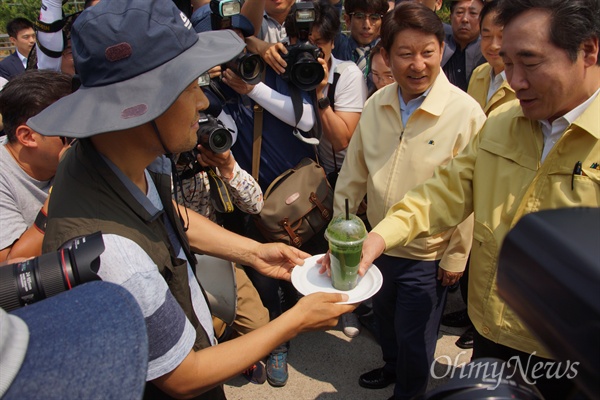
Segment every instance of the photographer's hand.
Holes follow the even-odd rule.
[[[233,172],[235,165],[235,160],[229,149],[223,153],[215,153],[199,144],[198,146],[199,153],[197,157],[198,162],[204,167],[208,166],[213,167],[217,167],[222,178],[229,180],[233,178]]]
[[[316,88],[317,98],[326,97],[322,95],[324,88],[328,85],[328,81],[329,73],[327,62],[322,58],[318,58],[317,60],[322,66],[324,70],[324,77],[323,79]]]
[[[222,69],[220,65],[218,65],[214,67],[208,70],[208,71],[210,78],[211,79],[215,79],[221,76],[222,72]]]
[[[247,50],[252,53],[259,54],[264,61],[268,64],[279,74],[283,73],[287,64],[282,58],[280,52],[287,55],[287,49],[283,43],[279,43],[271,44],[264,41],[253,36],[246,38]]]
[[[279,42],[272,45],[261,55],[264,61],[268,64],[279,74],[284,73],[287,66],[286,61],[281,57],[281,53],[287,54],[288,52],[284,44]]]
[[[240,77],[230,70],[226,69],[222,74],[222,80],[235,91],[240,94],[245,95],[252,91],[255,85],[248,84]]]

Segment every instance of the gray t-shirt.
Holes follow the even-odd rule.
[[[269,16],[265,13],[263,17],[259,38],[263,40],[268,43],[276,43],[281,42],[287,39],[287,34],[285,28],[274,19]]]
[[[147,381],[153,380],[174,370],[192,350],[196,335],[195,330],[172,294],[154,262],[140,246],[131,240],[115,234],[103,234],[105,249],[100,258],[100,267],[98,273],[102,280],[118,284],[128,290],[135,298],[141,309],[146,322],[149,345],[149,359]],[[210,311],[189,263],[187,268],[192,302],[195,313],[208,335],[211,342],[216,344]],[[150,177],[146,172],[148,187],[147,200],[158,210],[162,210],[163,206],[157,191]],[[171,226],[167,223],[166,227],[172,242],[181,259],[186,259],[183,250],[178,242]]]
[[[33,223],[47,196],[53,180],[41,181],[32,178],[19,166],[6,147],[7,140],[4,136],[0,141],[0,249],[4,249],[14,243]]]

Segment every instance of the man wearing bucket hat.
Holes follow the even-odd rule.
[[[221,384],[268,354],[272,348],[304,331],[334,326],[340,314],[353,310],[354,306],[335,304],[346,299],[344,295],[323,293],[307,296],[280,318],[244,336],[215,346],[210,312],[202,289],[194,277],[192,251],[202,252],[252,266],[271,277],[289,279],[292,266],[303,263],[308,254],[281,244],[262,244],[234,234],[183,207],[176,208],[171,199],[171,174],[173,163],[166,155],[190,150],[197,142],[198,112],[207,107],[207,101],[196,79],[211,67],[227,61],[242,51],[245,43],[229,30],[195,34],[187,17],[168,0],[110,0],[85,10],[73,25],[72,42],[75,64],[82,83],[80,89],[29,120],[28,125],[45,135],[62,135],[79,138],[61,161],[49,206],[49,217],[43,251],[53,251],[70,238],[100,230],[106,247],[98,274],[104,280],[120,284],[134,295],[145,317],[149,350],[146,396],[155,398],[188,397],[219,399],[225,397]],[[182,220],[186,221],[187,233],[183,229]]]

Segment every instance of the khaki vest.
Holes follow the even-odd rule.
[[[165,210],[153,216],[139,203],[94,148],[89,139],[81,139],[65,155],[58,168],[49,206],[49,218],[43,245],[43,252],[53,251],[72,238],[100,231],[104,234],[116,234],[127,238],[138,244],[150,257],[157,266],[168,285],[171,292],[196,330],[196,339],[193,349],[197,351],[211,346],[208,336],[199,322],[193,310],[188,278],[186,260],[178,259],[170,243],[164,221],[165,216],[169,219],[191,265],[195,268],[195,259],[192,255],[181,223],[172,202],[171,193],[171,178],[169,174],[150,172],[163,204]],[[145,399],[167,399],[171,398],[149,382],[146,386]],[[198,399],[225,399],[223,389],[221,385],[198,397]]]

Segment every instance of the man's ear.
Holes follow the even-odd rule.
[[[17,39],[13,37],[10,37],[9,35],[9,40],[12,46],[15,47],[16,47],[17,41]]]
[[[351,20],[351,16],[346,13],[343,14],[344,19],[347,29],[349,29],[350,24]]]
[[[36,132],[26,125],[24,124],[18,126],[15,132],[16,139],[22,146],[27,147],[36,148],[38,145],[38,141],[39,137],[36,134]]]
[[[385,64],[388,68],[392,69],[389,58],[389,53],[382,47],[380,51],[380,53]]]
[[[588,67],[596,65],[599,55],[599,37],[591,37],[581,42],[580,49],[583,53],[583,58],[585,66]]]
[[[443,0],[436,0],[435,8],[434,11],[436,12],[440,10],[441,10],[443,4]]]

